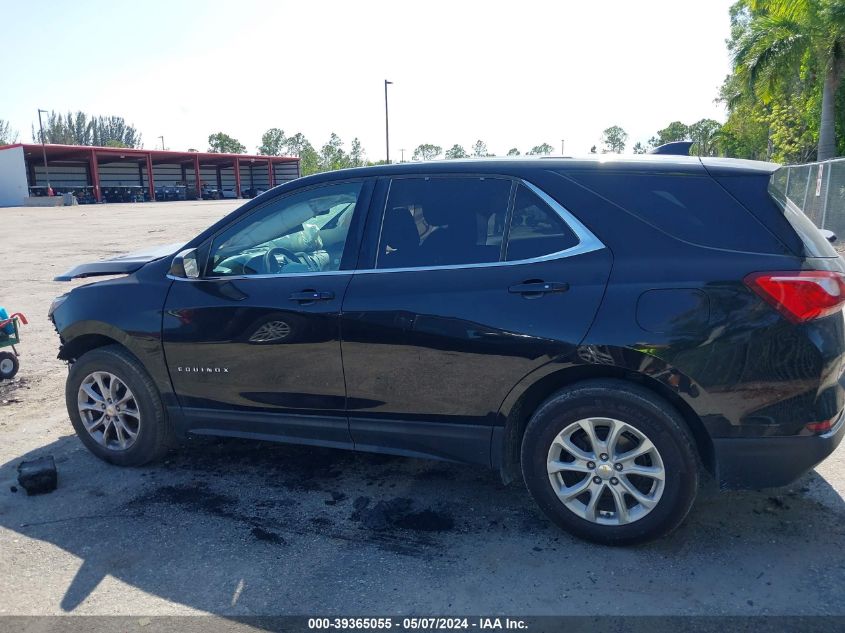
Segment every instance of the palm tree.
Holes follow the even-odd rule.
[[[800,75],[802,65],[817,65],[816,81],[822,80],[822,97],[817,159],[825,160],[836,156],[835,109],[835,98],[845,70],[845,0],[740,0],[739,5],[749,8],[749,18],[734,47],[734,65],[736,73],[745,79],[752,95],[758,96],[766,103],[770,102],[778,88],[788,84]]]
[[[688,136],[696,145],[696,151],[699,155],[706,156],[712,156],[717,155],[721,128],[721,124],[713,119],[702,119],[688,126]]]

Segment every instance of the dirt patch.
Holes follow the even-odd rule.
[[[6,406],[22,402],[26,391],[30,390],[31,386],[26,378],[19,375],[11,379],[0,381],[0,406]]]

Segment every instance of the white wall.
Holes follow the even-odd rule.
[[[28,197],[28,188],[23,148],[19,146],[0,150],[0,207],[17,206],[23,206],[25,197]]]

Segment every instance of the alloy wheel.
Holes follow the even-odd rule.
[[[120,378],[108,372],[98,371],[90,374],[80,384],[78,395],[78,408],[83,425],[91,437],[99,444],[110,450],[120,451],[128,449],[135,443],[140,429],[141,419],[137,401],[129,388]]]
[[[590,522],[605,525],[624,525],[640,520],[657,506],[663,493],[666,475],[662,459],[656,447],[645,434],[629,424],[613,418],[589,417],[569,424],[554,438],[548,451],[547,466],[549,480],[560,501],[576,515]]]

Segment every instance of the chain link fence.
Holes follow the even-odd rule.
[[[839,236],[845,237],[845,159],[836,159],[822,162],[787,166],[777,172],[773,184],[786,194],[789,199],[797,206],[820,228],[829,230]]]

